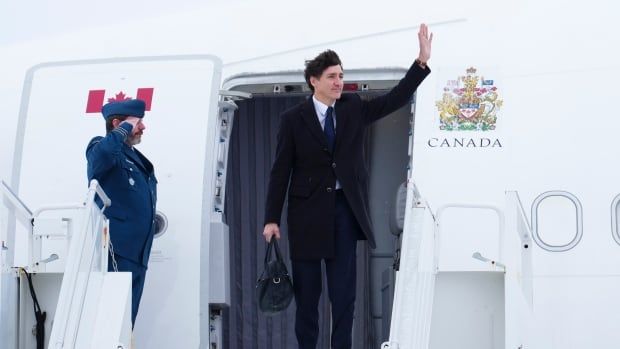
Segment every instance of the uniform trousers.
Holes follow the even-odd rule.
[[[145,278],[147,269],[146,267],[129,259],[123,257],[115,253],[114,258],[116,261],[118,272],[131,272],[132,276],[132,329],[135,322],[144,286]],[[114,271],[111,254],[109,254],[108,263],[108,271]]]

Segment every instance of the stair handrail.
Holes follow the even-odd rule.
[[[381,344],[381,349],[395,349],[408,347],[427,348],[430,335],[430,322],[432,310],[435,272],[433,266],[433,254],[435,217],[428,203],[421,195],[413,180],[409,179],[407,183],[407,198],[405,219],[401,245],[400,267],[395,276],[395,290],[392,309],[389,340]],[[415,297],[411,297],[411,292],[416,292]]]
[[[517,212],[521,222],[524,226],[525,232],[519,232],[520,234],[518,235],[521,242],[522,246],[526,246],[528,247],[532,245],[533,240],[533,231],[528,217],[527,216],[519,194],[517,191],[510,190],[505,192],[508,194],[513,194],[515,197],[517,205]]]
[[[86,205],[87,198],[84,202],[78,203],[67,203],[51,205],[45,205],[40,207],[33,211],[28,207],[4,180],[0,180],[0,192],[10,206],[5,203],[5,207],[13,209],[13,216],[26,227],[27,248],[27,265],[24,266],[27,271],[36,273],[42,271],[41,266],[42,259],[41,252],[42,249],[41,240],[35,239],[35,233],[33,228],[37,218],[44,212],[83,209]],[[104,207],[110,206],[111,201],[99,185],[94,190],[104,203]],[[68,243],[70,243],[70,236],[67,236]]]
[[[530,221],[523,206],[519,193],[513,190],[506,191],[507,197],[513,196],[512,200],[507,207],[507,209],[511,209],[510,203],[516,203],[515,207],[517,215],[516,219],[516,233],[520,240],[520,265],[514,265],[519,274],[519,282],[521,286],[521,291],[524,298],[531,309],[533,305],[533,259],[532,252],[535,240],[533,230],[530,224]]]
[[[73,349],[76,341],[80,322],[79,318],[71,317],[72,313],[82,314],[87,288],[90,277],[93,272],[107,273],[107,246],[109,238],[107,234],[107,223],[103,211],[112,204],[110,200],[96,180],[91,180],[86,198],[83,204],[83,215],[82,228],[72,237],[69,248],[55,316],[49,344],[49,348],[60,349]],[[80,268],[83,258],[86,258],[88,264],[84,280],[80,285],[78,282],[82,272]],[[92,264],[97,252],[101,253],[100,257],[99,270],[93,270]],[[103,204],[100,209],[96,202],[96,197],[100,198]],[[97,250],[99,240],[101,249]],[[86,251],[89,246],[91,251]]]

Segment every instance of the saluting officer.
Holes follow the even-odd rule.
[[[112,205],[104,211],[110,222],[110,236],[112,244],[110,251],[108,269],[112,272],[116,266],[118,271],[127,271],[132,273],[132,327],[135,321],[143,289],[147,267],[155,230],[156,199],[157,201],[156,186],[157,182],[152,163],[134,147],[139,143],[146,127],[143,121],[145,110],[145,102],[137,99],[111,102],[102,107],[102,113],[106,123],[106,137],[97,136],[90,141],[86,151],[88,180],[96,179],[112,201]]]

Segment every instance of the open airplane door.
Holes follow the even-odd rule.
[[[35,208],[50,204],[70,202],[82,197],[87,188],[85,148],[92,137],[105,134],[105,124],[100,112],[101,106],[111,100],[134,98],[145,100],[147,107],[144,122],[146,126],[142,142],[136,147],[153,162],[158,183],[158,226],[167,229],[158,233],[152,248],[145,288],[134,332],[137,347],[151,348],[196,348],[209,342],[209,229],[212,216],[218,210],[214,207],[217,178],[216,163],[221,130],[218,121],[218,91],[221,81],[221,62],[219,58],[207,55],[193,55],[61,62],[41,64],[29,70],[24,86],[15,151],[12,186],[21,198]],[[42,258],[53,251],[60,257],[46,266],[47,272],[63,270],[65,253],[64,242],[42,237]]]

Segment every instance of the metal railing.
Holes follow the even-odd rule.
[[[83,212],[82,227],[71,239],[67,256],[65,271],[62,282],[55,316],[49,344],[49,348],[59,349],[64,348],[74,348],[80,327],[91,325],[80,321],[82,317],[89,284],[94,273],[107,273],[107,251],[109,238],[107,232],[107,221],[103,213],[106,207],[110,206],[111,202],[96,180],[91,180],[87,197],[81,208]],[[96,196],[103,202],[103,207],[99,208],[95,201]]]
[[[405,223],[406,227],[403,233],[403,248],[401,258],[401,269],[397,274],[396,284],[389,341],[382,344],[381,349],[428,348],[430,344],[431,324],[436,276],[438,271],[442,237],[441,222],[447,209],[457,208],[494,211],[498,218],[498,260],[487,259],[479,253],[473,253],[472,257],[489,263],[517,280],[524,298],[531,309],[532,301],[532,267],[531,252],[533,243],[532,230],[517,192],[507,192],[507,202],[506,213],[496,205],[452,203],[441,206],[434,216],[427,205],[423,204],[423,200],[413,193],[413,185],[408,190],[408,203]],[[514,258],[517,251],[512,249],[517,246],[511,236],[506,236],[506,217],[510,218],[509,232],[516,232],[519,239],[520,257]],[[511,262],[510,270],[502,263]]]
[[[82,211],[85,207],[85,202],[42,206],[33,212],[22,201],[4,181],[0,181],[0,191],[5,199],[5,206],[11,210],[15,218],[23,225],[26,230],[27,248],[27,265],[22,266],[26,271],[36,273],[45,272],[45,264],[56,260],[60,257],[54,253],[44,258],[41,256],[42,250],[42,242],[43,236],[50,237],[64,237],[69,245],[71,238],[71,226],[73,219],[66,214],[61,217],[57,217],[53,219],[45,218],[45,214],[55,211]],[[59,222],[66,222],[68,227],[64,232],[56,231],[51,232],[45,229],[38,228],[46,220],[53,220]],[[109,200],[100,187],[95,191],[99,191],[107,201],[109,206]]]
[[[516,214],[516,232],[519,238],[520,246],[520,267],[517,265],[519,276],[519,282],[521,286],[521,290],[523,297],[531,308],[533,304],[533,259],[532,255],[533,245],[533,234],[530,224],[519,195],[517,191],[506,191],[508,202],[507,210],[514,209]]]
[[[522,247],[526,248],[530,248],[532,245],[532,240],[533,236],[532,229],[524,208],[520,197],[517,191],[507,191],[506,194],[509,198],[512,196],[515,203],[517,214],[517,230],[520,241]]]
[[[435,269],[433,265],[434,235],[435,220],[427,204],[421,197],[418,190],[412,180],[407,183],[407,199],[405,219],[401,245],[400,268],[396,273],[395,288],[391,319],[389,341],[382,344],[381,349],[426,348],[429,344],[431,319],[435,280]]]

